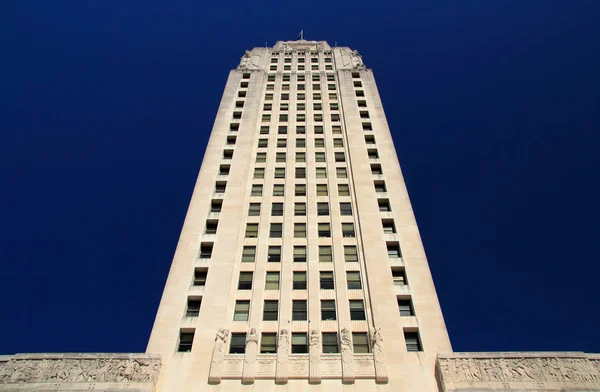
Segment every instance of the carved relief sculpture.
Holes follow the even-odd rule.
[[[342,381],[346,383],[354,383],[354,374],[352,366],[353,357],[353,353],[351,336],[350,331],[346,328],[342,328],[340,336],[341,344],[342,366]]]
[[[281,329],[278,336],[277,349],[277,356],[276,379],[276,383],[287,383],[288,379],[287,364],[288,360],[289,344],[289,333],[287,329]]]
[[[381,331],[381,328],[377,327],[374,331],[371,337],[371,343],[373,351],[375,366],[376,382],[381,383],[388,383],[388,378],[385,357],[383,346],[383,339]]]
[[[134,358],[67,358],[13,359],[4,364],[0,371],[0,384],[19,383],[47,383],[116,382],[126,383],[137,382],[156,382],[160,368],[160,362],[158,358],[145,360]]]
[[[319,366],[321,353],[320,334],[316,329],[312,329],[310,333],[309,362],[309,383],[320,383],[321,379],[320,370]]]
[[[211,366],[209,374],[209,383],[220,383],[222,371],[223,363],[226,351],[229,338],[229,329],[219,329],[216,336],[215,340],[215,344],[213,349]]]
[[[251,328],[250,332],[247,336],[246,341],[246,346],[243,369],[242,380],[243,383],[253,383],[255,376],[255,367],[256,357],[258,349],[258,334],[256,328]]]
[[[357,50],[353,50],[350,55],[352,69],[365,69],[365,67],[362,60],[362,56],[359,54]]]

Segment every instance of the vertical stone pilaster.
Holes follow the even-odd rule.
[[[219,329],[216,336],[212,356],[212,360],[210,369],[209,373],[208,382],[212,384],[217,384],[221,382],[222,367],[226,349],[229,337],[229,330],[225,329]]]
[[[281,329],[278,337],[277,352],[277,356],[276,373],[275,382],[278,384],[286,384],[288,381],[288,372],[287,367],[290,338],[289,331],[286,329]]]
[[[377,383],[388,383],[388,378],[387,369],[383,347],[383,338],[381,332],[381,328],[375,328],[373,333],[371,337],[371,341],[373,350],[375,370],[375,378]]]
[[[346,327],[341,330],[341,339],[342,373],[342,382],[345,383],[350,384],[354,383],[355,379],[353,368],[353,353],[352,342],[350,332]]]
[[[246,340],[246,345],[242,376],[242,383],[246,384],[250,384],[254,383],[255,373],[256,356],[258,349],[258,334],[256,328],[252,328],[249,333]]]
[[[320,343],[320,332],[314,329],[310,333],[309,360],[309,383],[313,384],[317,384],[321,382],[320,363],[321,350]]]

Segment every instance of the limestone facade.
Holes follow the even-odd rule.
[[[163,366],[159,382],[160,391],[298,389],[328,390],[437,391],[434,372],[436,354],[452,351],[421,240],[372,71],[366,68],[359,53],[347,47],[332,48],[324,41],[278,42],[273,48],[255,48],[244,54],[237,69],[230,71],[146,351],[162,356]],[[201,300],[200,312],[188,318],[189,300]],[[193,343],[189,352],[181,352],[180,341],[192,337]],[[193,276],[199,272],[206,281],[195,285]],[[240,285],[244,273],[253,283]],[[399,310],[399,300],[405,306],[402,315]],[[250,210],[260,204],[260,212]],[[297,286],[298,277],[306,282]]]

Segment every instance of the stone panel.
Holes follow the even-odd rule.
[[[465,353],[439,354],[436,363],[436,377],[442,392],[475,391],[494,391],[498,390],[511,391],[600,391],[600,372],[597,365],[597,356],[579,353],[510,352],[512,353]]]
[[[46,391],[105,390],[116,391],[120,390],[135,391],[154,391],[161,366],[160,356],[148,354],[103,354],[18,354],[10,357],[4,356],[0,361],[0,391]]]

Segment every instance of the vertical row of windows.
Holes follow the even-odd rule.
[[[229,133],[226,138],[226,144],[221,156],[222,162],[219,166],[217,181],[215,182],[214,195],[210,205],[210,214],[217,215],[222,211],[223,199],[227,186],[226,180],[229,175],[231,166],[231,161],[234,156],[234,150],[240,125],[239,120],[241,120],[250,77],[250,73],[243,73],[232,115],[232,120],[229,127]],[[188,352],[192,350],[194,334],[194,330],[184,329],[180,331],[177,347],[177,351],[182,352]],[[198,317],[200,313],[202,298],[201,296],[188,296],[183,317]],[[206,283],[208,272],[208,267],[200,268],[194,268],[192,283],[193,287],[203,288]],[[219,220],[211,217],[205,221],[204,235],[216,235],[218,230]],[[200,259],[211,259],[214,242],[201,242],[199,256]],[[252,275],[244,277],[240,275],[240,285],[252,285]]]
[[[387,187],[383,175],[383,170],[379,160],[380,156],[377,148],[376,139],[374,134],[364,88],[358,72],[353,72],[352,75],[358,107],[364,133],[364,139],[367,146],[367,155],[370,162],[371,172],[374,178],[374,184],[375,190],[378,194],[377,202],[379,210],[382,214],[381,222],[383,234],[387,236],[386,240],[386,244],[388,255],[391,260],[401,259],[402,255],[399,242],[394,238],[397,231],[394,220],[391,216],[392,208],[389,200],[387,197]],[[418,331],[414,330],[405,330],[404,333],[407,351],[422,351],[421,343]],[[400,316],[414,316],[415,314],[411,296],[397,296],[398,309]],[[402,287],[408,285],[405,271],[403,267],[392,267],[391,271],[393,283],[395,287]]]

